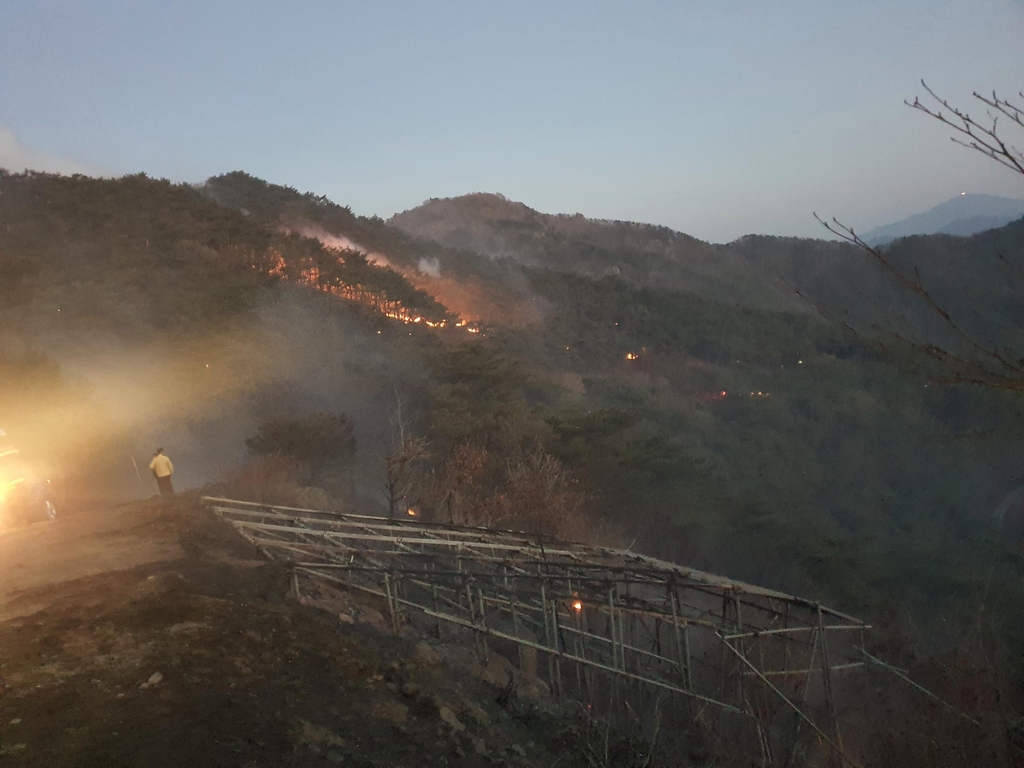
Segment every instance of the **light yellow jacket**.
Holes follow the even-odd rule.
[[[149,468],[154,471],[157,477],[169,477],[173,472],[173,465],[169,458],[163,454],[157,454],[149,464]]]

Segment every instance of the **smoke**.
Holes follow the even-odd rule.
[[[429,259],[421,257],[418,261],[417,266],[420,273],[438,279],[441,277],[441,271],[440,262],[438,258]]]
[[[336,250],[345,250],[356,251],[363,254],[369,262],[377,266],[394,269],[394,265],[383,254],[369,251],[358,243],[342,235],[337,235],[330,233],[317,225],[307,224],[296,228],[294,232],[303,236],[318,240],[325,248]]]
[[[325,248],[354,250],[364,253],[368,261],[378,266],[390,269],[402,275],[415,287],[426,292],[464,320],[507,323],[515,325],[533,325],[544,321],[545,303],[536,296],[520,273],[507,267],[492,268],[494,280],[489,281],[470,275],[459,275],[450,270],[444,273],[439,258],[419,257],[415,269],[398,267],[382,253],[368,251],[360,244],[343,235],[329,233],[321,227],[307,222],[294,225],[289,231],[318,240]]]
[[[319,227],[312,225],[304,225],[295,230],[296,234],[318,240],[325,248],[336,250],[350,250],[365,253],[366,249],[354,241],[342,235],[334,235]]]
[[[204,486],[241,467],[249,455],[246,442],[265,421],[296,418],[322,412],[345,413],[354,424],[358,451],[352,478],[363,505],[378,502],[382,457],[389,437],[387,412],[395,391],[421,379],[425,372],[414,347],[406,350],[406,334],[378,336],[376,326],[348,313],[335,301],[299,287],[285,288],[223,329],[186,339],[155,335],[148,340],[134,342],[90,336],[36,339],[69,381],[79,382],[84,394],[74,412],[77,417],[57,426],[41,418],[26,420],[40,443],[53,449],[90,498],[76,497],[76,503],[101,503],[149,496],[157,491],[147,467],[156,445],[163,446],[175,465],[175,486],[180,490]],[[40,415],[53,408],[54,402],[43,402],[36,410]]]
[[[374,265],[391,269],[398,271],[390,261],[382,254],[375,252],[366,252],[365,255],[368,261]]]

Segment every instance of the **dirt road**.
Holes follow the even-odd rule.
[[[63,583],[84,577],[125,570],[150,563],[176,559],[182,556],[176,526],[170,521],[159,522],[161,508],[156,501],[76,515],[0,533],[0,621],[34,613],[49,604],[39,587]]]

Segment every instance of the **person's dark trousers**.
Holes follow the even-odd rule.
[[[156,477],[157,483],[161,496],[166,496],[173,495],[174,492],[170,476]]]

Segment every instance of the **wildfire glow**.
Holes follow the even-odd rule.
[[[573,609],[578,613],[582,611],[583,605],[580,600],[575,600],[572,604]]]
[[[449,325],[447,320],[432,321],[421,316],[410,312],[398,302],[389,300],[380,294],[372,292],[356,286],[325,284],[320,280],[321,275],[318,267],[314,265],[299,270],[296,282],[300,284],[350,301],[354,301],[369,307],[389,318],[407,324],[421,324],[431,328],[445,328]],[[273,266],[269,269],[269,274],[283,279],[288,279],[285,260],[279,253],[275,253]],[[481,332],[479,327],[468,325],[467,320],[460,320],[455,323],[455,327],[464,329],[470,333],[477,334]]]

